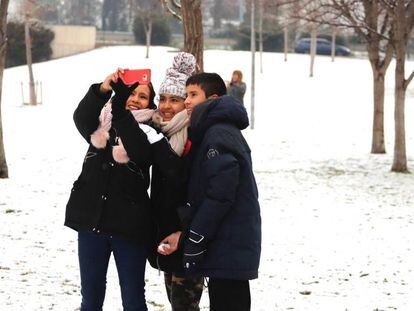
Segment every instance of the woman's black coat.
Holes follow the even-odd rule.
[[[110,94],[102,94],[99,90],[99,84],[91,86],[85,97],[81,101],[74,113],[74,119],[76,126],[80,133],[90,145],[84,160],[81,174],[74,183],[66,209],[65,225],[76,230],[85,230],[117,235],[142,243],[148,243],[150,231],[150,201],[147,191],[149,184],[149,171],[151,152],[150,145],[145,134],[139,127],[132,114],[128,113],[119,120],[112,120],[112,125],[109,142],[104,149],[97,149],[90,143],[90,135],[98,128],[101,109],[110,98]],[[130,160],[127,164],[119,164],[112,158],[112,146],[116,144],[117,137],[120,137]]]
[[[182,230],[177,213],[177,208],[185,204],[186,198],[187,174],[186,169],[186,158],[178,156],[171,148],[166,138],[152,145],[153,151],[153,158],[151,188],[151,208],[154,232],[149,255],[149,261],[152,267],[168,272],[181,273],[183,269],[182,266],[182,248],[169,255],[162,255],[157,252],[157,248],[160,242],[169,235]]]

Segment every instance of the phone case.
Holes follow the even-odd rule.
[[[126,85],[131,85],[135,83],[135,82],[139,82],[139,84],[146,84],[150,83],[151,79],[151,70],[149,69],[138,69],[132,70],[126,69],[122,75],[120,76],[123,81]]]

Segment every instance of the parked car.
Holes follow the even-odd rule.
[[[331,55],[332,44],[329,40],[321,38],[317,38],[317,46],[316,53],[320,55]],[[295,48],[295,52],[298,53],[310,53],[311,38],[303,38],[298,41],[298,42]],[[351,54],[351,50],[349,48],[342,45],[335,45],[335,54],[338,55],[344,56],[348,56]]]

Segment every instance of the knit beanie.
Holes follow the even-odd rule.
[[[186,98],[186,82],[188,78],[192,75],[195,70],[196,66],[196,61],[195,57],[191,54],[184,52],[180,52],[174,57],[173,64],[166,72],[166,76],[160,87],[159,94],[163,94],[174,95],[182,98]]]

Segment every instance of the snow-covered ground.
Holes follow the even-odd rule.
[[[308,77],[309,58],[303,55],[289,55],[289,61],[284,63],[282,54],[264,53],[264,73],[257,72],[256,129],[243,131],[252,149],[263,217],[263,248],[259,279],[251,282],[252,296],[252,310],[326,310],[333,311],[414,310],[414,175],[391,173],[393,143],[393,65],[389,70],[386,89],[386,139],[388,155],[370,155],[372,107],[371,69],[367,60],[339,58],[333,63],[327,58],[317,57],[314,79]],[[11,178],[0,182],[0,310],[76,310],[79,304],[80,294],[75,232],[63,226],[65,206],[72,183],[79,173],[83,157],[87,147],[73,125],[72,112],[92,82],[100,81],[117,67],[138,68],[150,67],[153,71],[153,81],[157,89],[174,54],[170,48],[152,48],[150,60],[144,59],[144,47],[113,47],[34,65],[35,78],[43,82],[43,104],[36,107],[22,106],[20,81],[27,81],[27,67],[17,67],[5,71],[2,110],[6,152]],[[246,83],[250,85],[250,53],[244,52],[206,51],[205,56],[205,70],[218,72],[227,80],[234,68],[244,71]],[[154,269],[147,267],[147,299],[150,310],[169,310],[162,279]],[[407,150],[410,168],[414,170],[414,86],[410,86],[406,102]],[[121,301],[115,268],[112,261],[109,272],[105,310],[121,310]],[[208,296],[205,292],[201,304],[204,310],[208,310]],[[414,62],[407,62],[407,72],[414,69]],[[245,99],[249,111],[250,95],[248,90]]]

